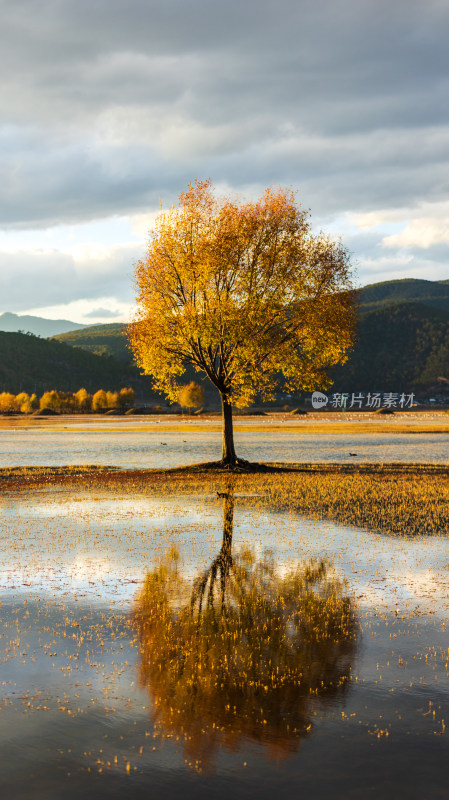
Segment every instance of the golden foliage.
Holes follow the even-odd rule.
[[[107,403],[107,407],[110,409],[114,409],[118,407],[118,392],[113,392],[109,391],[106,393]]]
[[[74,394],[75,402],[77,409],[83,412],[90,411],[92,404],[92,396],[87,392],[85,388],[82,388]]]
[[[30,413],[32,410],[31,398],[29,396],[26,392],[22,392],[15,396],[15,408],[22,413]]]
[[[103,390],[100,389],[93,395],[92,400],[92,411],[100,411],[104,410],[108,408],[108,400],[107,393]]]
[[[180,205],[159,216],[145,258],[137,264],[135,276],[137,291],[138,314],[128,333],[138,366],[156,379],[155,388],[164,391],[172,401],[177,401],[177,380],[188,363],[206,374],[222,395],[240,407],[250,404],[258,393],[264,399],[272,398],[280,373],[284,376],[286,389],[310,389],[326,383],[325,369],[344,360],[352,341],[354,323],[353,296],[348,255],[343,246],[322,234],[312,235],[307,212],[299,208],[291,191],[267,189],[259,200],[240,205],[233,199],[213,197],[210,182],[198,182],[180,197]]]
[[[325,563],[310,560],[280,577],[270,559],[258,561],[248,550],[235,556],[226,584],[224,605],[207,604],[201,614],[196,612],[189,601],[189,586],[178,569],[176,552],[148,574],[135,606],[134,617],[140,640],[140,683],[147,687],[152,700],[153,722],[162,735],[182,737],[186,756],[206,766],[220,746],[236,749],[246,738],[265,745],[270,755],[283,756],[295,751],[312,726],[312,704],[317,696],[330,701],[343,692],[349,675],[356,645],[356,622],[351,602]]]
[[[54,390],[44,393],[40,399],[40,409],[50,409],[55,410],[59,409],[61,405],[61,401],[58,392]]]
[[[0,413],[8,413],[13,412],[17,409],[15,395],[8,392],[0,393]]]
[[[122,388],[118,395],[118,404],[121,408],[125,408],[132,407],[135,402],[135,394],[134,390],[130,387],[126,388]]]
[[[204,391],[202,386],[193,381],[179,388],[178,401],[182,408],[197,408],[203,405],[204,401]]]
[[[0,413],[13,413],[19,411],[24,414],[28,414],[39,408],[58,410],[64,413],[89,412],[93,407],[93,397],[83,388],[74,393],[55,390],[44,392],[39,401],[35,393],[30,396],[24,391],[16,395],[6,392],[0,393]],[[123,388],[118,392],[105,392],[101,389],[94,395],[95,399],[94,410],[103,410],[107,408],[128,407],[134,404],[135,394],[133,388]]]

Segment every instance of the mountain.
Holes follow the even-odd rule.
[[[69,331],[87,327],[67,320],[50,320],[39,317],[26,315],[19,315],[10,312],[0,313],[0,331],[31,333],[37,336],[45,337],[45,338]]]
[[[449,312],[438,308],[432,308],[420,303],[408,301],[399,303],[392,303],[366,310],[360,308],[356,343],[347,363],[331,371],[337,389],[353,391],[392,391],[419,390],[437,383],[439,377],[449,377]]]
[[[57,335],[53,337],[59,341],[72,346],[77,347],[101,356],[111,356],[117,360],[126,363],[132,362],[132,354],[127,345],[127,340],[124,334],[124,326],[116,323],[108,323],[110,324],[95,325],[79,330],[75,330]]]
[[[449,312],[449,281],[434,281],[414,279],[403,279],[378,283],[365,286],[359,292],[359,299],[361,310],[372,310],[398,303],[409,302],[419,303],[430,308],[439,308]]]
[[[359,300],[357,340],[346,364],[331,371],[335,390],[350,391],[397,391],[416,390],[421,391],[435,384],[441,376],[449,379],[449,281],[395,280],[366,286],[359,291]],[[133,376],[138,375],[138,370],[132,366],[132,354],[128,348],[123,326],[116,324],[91,326],[61,334],[49,340],[49,344],[63,343],[66,349],[96,357],[97,363],[112,362],[121,369],[134,369]],[[183,383],[193,380],[200,380],[199,374],[190,369],[182,378]],[[214,399],[209,396],[208,381],[204,381],[208,403]],[[56,380],[51,384],[61,388]]]
[[[54,340],[42,339],[30,334],[7,332],[0,332],[0,391],[7,391],[16,394],[20,391],[35,392],[39,395],[44,391],[54,389],[73,392],[83,387],[92,392],[102,388],[106,390],[117,390],[125,386],[133,386],[139,401],[161,403],[161,397],[152,392],[150,378],[140,375],[139,370],[129,363],[121,363],[112,358],[97,355]]]

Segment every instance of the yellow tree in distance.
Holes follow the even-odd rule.
[[[187,408],[190,412],[192,408],[198,408],[204,404],[204,391],[202,386],[193,381],[188,384],[180,387],[178,395],[178,401],[182,408]]]
[[[165,392],[171,401],[176,401],[179,389],[177,381],[188,365],[205,374],[220,393],[223,415],[222,464],[238,466],[233,440],[232,405],[245,408],[259,396],[262,400],[272,399],[281,378],[286,391],[329,386],[326,369],[346,360],[346,354],[352,343],[355,320],[353,287],[348,253],[340,242],[335,242],[325,235],[312,233],[308,213],[297,204],[293,193],[286,189],[269,189],[255,202],[239,203],[237,199],[215,198],[210,181],[198,181],[179,197],[179,206],[159,215],[144,258],[136,265],[137,311],[135,319],[128,327],[128,334],[138,367],[155,378],[155,388]]]

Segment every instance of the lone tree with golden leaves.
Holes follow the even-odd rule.
[[[242,204],[233,198],[215,198],[210,181],[198,182],[179,197],[179,206],[159,215],[145,257],[136,265],[137,314],[127,331],[139,368],[155,378],[155,388],[165,392],[170,400],[177,401],[179,389],[177,381],[188,365],[205,374],[220,393],[223,416],[222,464],[238,466],[233,437],[232,405],[245,408],[259,395],[263,400],[271,400],[281,379],[286,391],[307,390],[330,385],[325,369],[344,361],[352,342],[355,322],[354,297],[348,253],[340,242],[331,241],[325,234],[312,235],[308,212],[299,207],[292,192],[285,189],[267,189],[259,200]]]

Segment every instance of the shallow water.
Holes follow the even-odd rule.
[[[443,537],[389,537],[332,523],[310,520],[263,505],[263,498],[238,495],[234,498],[232,549],[235,558],[249,548],[254,563],[271,558],[274,582],[312,559],[326,559],[329,580],[337,579],[355,614],[356,636],[341,652],[320,647],[304,662],[306,694],[295,694],[287,679],[276,690],[270,685],[260,694],[265,719],[244,720],[238,701],[234,716],[223,720],[216,707],[218,732],[212,733],[206,693],[198,703],[204,735],[193,725],[191,696],[176,690],[176,682],[166,682],[171,717],[158,715],[155,688],[141,679],[146,661],[154,668],[164,648],[153,643],[148,653],[138,647],[136,628],[128,624],[145,578],[173,545],[179,553],[179,586],[189,586],[210,567],[222,547],[225,503],[214,495],[164,496],[64,488],[35,490],[24,495],[4,494],[1,500],[0,629],[1,694],[0,698],[1,798],[144,797],[207,797],[270,797],[274,792],[289,797],[446,797],[449,709],[449,541]],[[313,688],[307,669],[312,661],[325,686]],[[281,722],[302,719],[303,729],[279,728]],[[211,746],[205,757],[204,736]],[[176,726],[177,715],[182,716],[183,727]]]
[[[195,429],[195,423],[191,424],[191,429],[176,430],[180,422],[164,422],[163,429],[156,423],[132,421],[133,430],[129,430],[130,424],[113,425],[101,420],[101,430],[96,422],[82,425],[69,423],[63,428],[48,430],[36,428],[7,430],[0,430],[0,466],[8,466],[86,464],[114,465],[125,469],[164,468],[216,460],[221,457],[221,433],[216,424],[211,424],[211,431]],[[447,464],[449,460],[449,434],[388,434],[377,432],[366,434],[328,434],[308,432],[304,426],[285,432],[270,427],[268,422],[264,431],[243,432],[236,426],[235,438],[236,450],[239,456],[251,461],[309,463],[397,462],[407,463],[418,462]],[[201,423],[203,429],[208,423]]]

